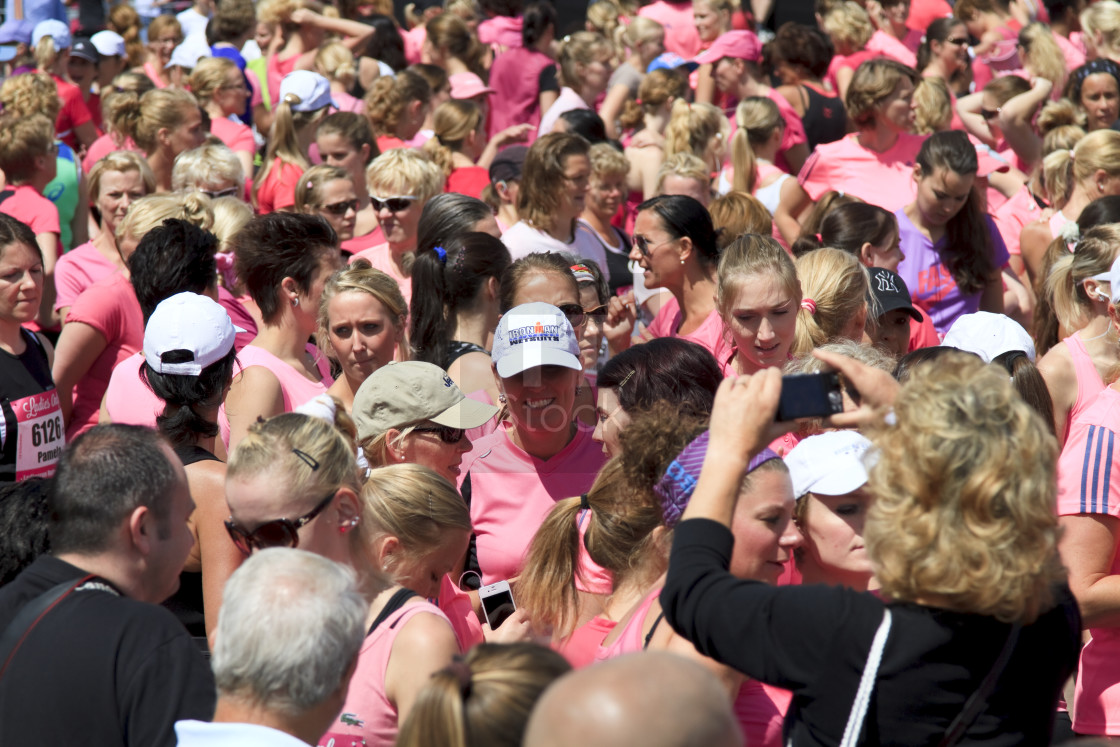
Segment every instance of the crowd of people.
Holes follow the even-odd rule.
[[[16,3],[0,31],[0,744],[380,746],[1054,744],[1084,737],[1120,738],[1120,570],[1120,478],[1120,445],[1120,3],[1116,0],[592,0],[570,29],[564,8],[543,0],[418,0],[397,16],[388,0],[194,0],[190,3],[127,2],[72,22],[61,2]]]

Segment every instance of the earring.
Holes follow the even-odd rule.
[[[299,305],[299,299],[300,298],[296,297],[292,299],[291,304],[293,308],[298,307]]]
[[[359,518],[356,516],[350,519],[339,526],[339,530],[340,534],[344,534],[353,529],[359,524]]]
[[[508,400],[507,401],[507,397],[504,393],[500,393],[498,396],[498,400],[500,404],[506,404]]]
[[[576,386],[575,392],[576,396],[580,395],[582,391],[582,385],[580,384]]]
[[[680,260],[680,264],[683,266],[685,263],[685,261],[683,257],[681,257]]]

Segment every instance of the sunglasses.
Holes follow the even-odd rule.
[[[598,318],[605,318],[608,312],[608,305],[602,305],[592,309],[585,309],[584,312],[587,316]]]
[[[950,37],[945,40],[945,43],[961,46],[968,45],[968,38],[954,37]]]
[[[454,445],[459,443],[465,435],[465,429],[439,425],[433,425],[429,426],[418,426],[413,429],[414,432],[436,433],[442,442],[449,445]]]
[[[330,213],[336,216],[344,216],[349,210],[357,211],[359,203],[357,199],[339,202],[321,206],[321,209]]]
[[[370,200],[376,212],[385,209],[392,213],[397,213],[406,210],[418,198],[414,196],[394,196],[385,198],[381,198],[371,195]]]
[[[583,326],[586,321],[586,313],[582,307],[578,304],[572,303],[566,303],[557,306],[567,319],[573,328],[577,329]]]
[[[215,191],[201,189],[197,190],[202,194],[206,195],[212,199],[216,199],[229,196],[237,196],[239,189],[238,187],[231,187],[226,189]]]
[[[272,520],[261,525],[251,532],[245,530],[234,521],[232,516],[225,521],[226,528],[234,544],[241,553],[248,556],[256,549],[264,549],[274,547],[298,548],[298,529],[312,521],[328,506],[338,492],[336,489],[322,499],[311,512],[294,520],[284,519]]]
[[[669,239],[651,244],[645,237],[639,236],[634,236],[632,241],[644,258],[649,258],[653,250],[662,245],[669,243],[676,239]]]
[[[1001,110],[999,109],[992,110],[986,109],[981,109],[980,114],[984,120],[990,120],[998,118]]]

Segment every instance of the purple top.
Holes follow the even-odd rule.
[[[979,311],[981,292],[964,295],[941,258],[941,252],[944,246],[944,238],[936,246],[908,219],[903,208],[894,212],[898,222],[900,237],[900,247],[906,258],[898,265],[897,272],[905,282],[916,306],[928,313],[939,335],[943,336],[958,316]],[[1004,242],[990,216],[985,215],[992,243],[994,265],[1000,269],[1008,263],[1009,255]]]

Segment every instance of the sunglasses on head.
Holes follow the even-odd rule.
[[[992,110],[988,109],[981,109],[980,114],[984,120],[990,120],[998,118],[1001,110],[999,109]]]
[[[336,488],[321,500],[311,512],[294,520],[278,519],[267,522],[248,532],[235,522],[232,516],[225,521],[226,528],[234,544],[240,552],[247,556],[257,549],[277,547],[294,548],[298,547],[298,529],[312,521],[328,506],[338,492]]]
[[[574,303],[559,304],[557,307],[565,316],[573,328],[577,329],[584,325],[586,321],[586,313],[581,305]]]
[[[344,201],[321,206],[321,209],[337,216],[344,216],[350,210],[357,211],[359,203],[357,199]]]
[[[381,198],[371,195],[370,200],[376,212],[386,208],[389,212],[396,213],[406,210],[418,198],[414,196],[393,196],[385,198]]]
[[[237,196],[239,189],[238,187],[231,187],[226,189],[214,191],[202,189],[197,190],[201,193],[206,195],[212,199],[216,199],[229,196]]]
[[[442,442],[449,445],[458,444],[465,434],[465,429],[439,425],[426,425],[424,426],[418,426],[413,429],[414,432],[434,433],[439,437]]]

